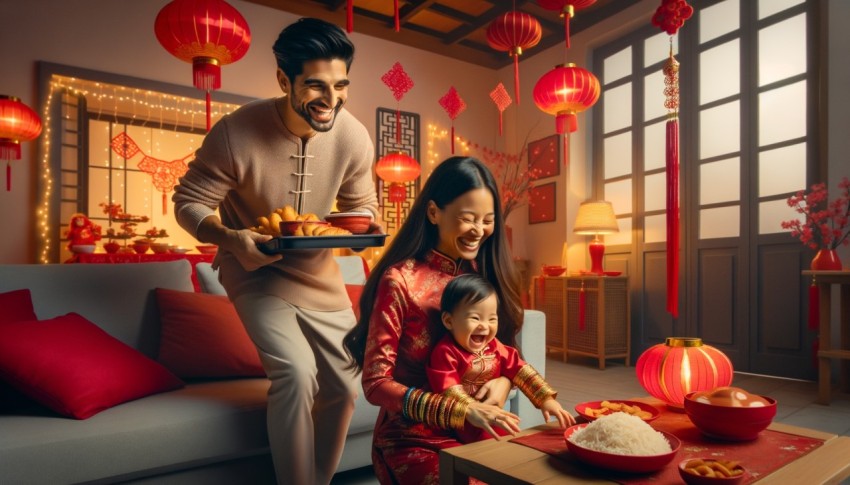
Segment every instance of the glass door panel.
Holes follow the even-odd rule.
[[[700,147],[699,154],[700,160],[717,156],[740,152],[740,104],[737,100],[716,107],[700,111],[699,127]]]

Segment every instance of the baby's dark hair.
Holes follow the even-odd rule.
[[[494,286],[485,278],[478,274],[471,273],[457,276],[448,283],[443,292],[440,303],[441,313],[451,313],[460,305],[465,305],[477,303],[497,293]]]

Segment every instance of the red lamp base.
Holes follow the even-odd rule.
[[[589,251],[591,258],[591,268],[590,273],[600,275],[604,273],[602,262],[605,250],[605,247],[603,243],[597,239],[589,244]]]

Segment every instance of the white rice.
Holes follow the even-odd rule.
[[[615,412],[598,418],[585,427],[574,432],[568,439],[573,443],[587,449],[621,455],[637,455],[642,456],[666,454],[672,451],[671,446],[663,434],[655,430],[648,424],[636,416],[621,412]]]

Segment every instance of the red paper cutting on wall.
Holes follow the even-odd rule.
[[[180,159],[169,161],[161,160],[145,155],[138,165],[140,170],[151,175],[154,187],[162,192],[162,204],[163,214],[167,214],[167,193],[171,191],[188,169],[187,160],[194,155],[190,154]],[[142,151],[137,143],[123,131],[111,139],[110,145],[113,151],[125,160],[131,158]]]

